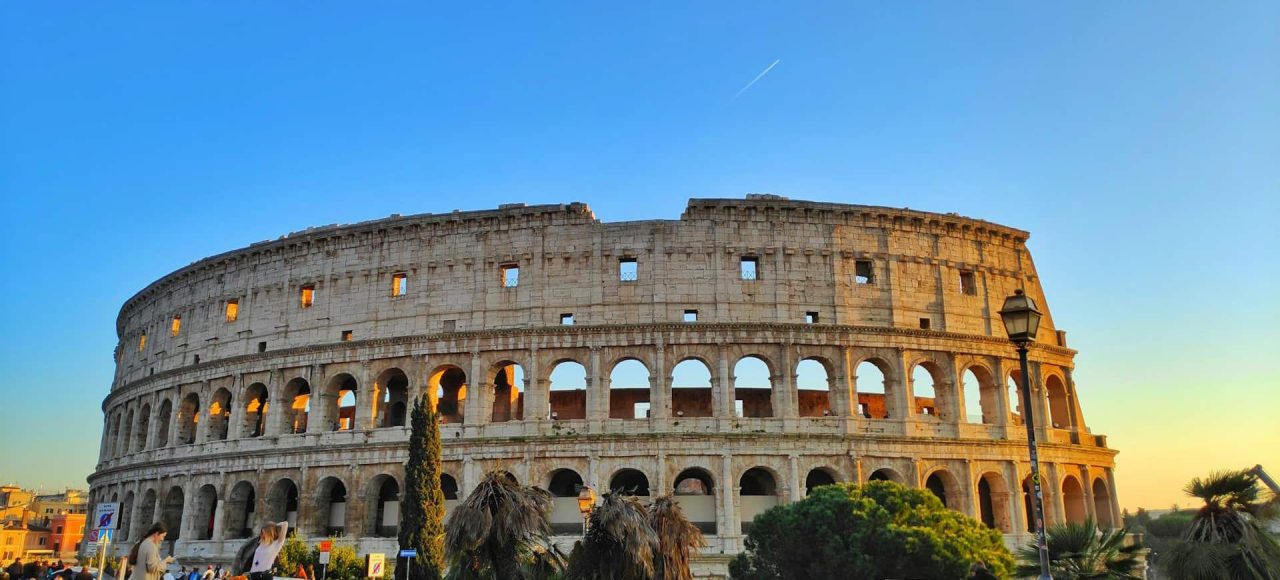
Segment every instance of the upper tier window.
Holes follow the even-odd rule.
[[[225,312],[225,318],[226,322],[236,322],[238,315],[238,299],[232,299],[227,301]]]
[[[857,260],[855,266],[855,284],[874,284],[873,262],[869,260]]]
[[[315,285],[305,285],[301,287],[300,296],[300,302],[301,308],[309,308],[314,304],[315,290]]]
[[[182,321],[181,316],[174,316],[171,323],[171,336],[176,336],[180,333],[181,329],[181,325]]]
[[[627,258],[621,258],[619,261],[619,280],[625,282],[632,282],[637,280],[638,276],[638,263],[636,258],[631,257]]]
[[[518,265],[514,264],[505,264],[500,267],[501,273],[501,278],[502,286],[506,288],[513,288],[518,286],[519,282],[519,275],[520,271]]]
[[[740,261],[740,279],[745,280],[755,280],[759,279],[758,261],[759,261],[757,257],[743,257]]]
[[[397,273],[392,276],[392,281],[391,296],[396,297],[403,296],[407,294],[408,287],[407,274],[403,273]]]
[[[977,290],[976,277],[974,272],[970,271],[960,271],[960,282],[961,292],[966,295],[977,295]]]

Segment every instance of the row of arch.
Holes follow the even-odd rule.
[[[150,448],[265,435],[375,428],[404,427],[412,394],[408,374],[396,366],[382,371],[364,388],[351,372],[336,373],[316,389],[306,377],[293,376],[275,394],[265,382],[252,382],[235,396],[228,387],[219,387],[203,401],[200,393],[189,392],[176,401],[163,397],[154,409],[148,401],[110,414],[104,438],[104,456],[116,457]],[[854,365],[852,412],[868,420],[914,418],[986,424],[1019,424],[1022,404],[1019,371],[1011,370],[1001,386],[991,368],[977,362],[963,366],[958,389],[952,389],[943,366],[929,357],[910,364],[909,381],[900,381],[888,360],[871,356]],[[521,363],[504,359],[490,366],[483,379],[486,386],[484,409],[468,412],[470,379],[459,365],[444,364],[427,373],[425,392],[431,397],[444,423],[497,423],[529,419],[568,420],[587,418],[590,381],[586,366],[574,359],[558,359],[545,367],[549,384],[540,409],[534,413],[526,396],[531,385]],[[799,417],[819,417],[840,414],[840,379],[837,368],[826,357],[810,356],[796,363],[792,377],[780,377],[773,362],[761,355],[749,354],[736,359],[729,377],[733,415],[744,417],[778,417],[777,406],[792,406]],[[653,415],[655,381],[643,360],[625,356],[611,362],[607,378],[607,409],[600,414],[611,419],[644,419]],[[668,417],[715,417],[717,380],[707,359],[692,354],[676,362],[665,384],[669,384]],[[1076,426],[1071,393],[1061,376],[1050,372],[1043,383],[1052,427],[1066,428]],[[778,386],[790,382],[794,387],[794,398]]]
[[[170,530],[169,539],[220,540],[250,537],[257,526],[266,521],[290,521],[290,527],[305,536],[395,537],[398,531],[401,484],[394,476],[381,472],[359,486],[333,475],[321,477],[310,491],[304,491],[293,477],[277,478],[263,491],[252,480],[240,479],[223,491],[210,482],[189,489],[179,485],[97,497],[98,501],[121,501],[121,530],[117,541],[126,541],[154,521],[164,521]],[[935,495],[946,507],[973,515],[989,527],[1007,534],[1031,530],[1031,485],[1029,477],[1022,482],[1023,522],[1015,526],[1009,486],[1001,473],[992,470],[978,475],[974,488],[976,505],[965,506],[968,499],[959,478],[943,467],[924,474],[922,487]],[[673,494],[690,520],[706,534],[719,535],[719,498],[725,493],[712,471],[698,466],[681,469],[666,490],[653,489],[649,476],[641,469],[626,466],[609,474],[605,490],[642,497],[664,493]],[[745,534],[755,516],[776,505],[800,496],[786,492],[782,477],[768,466],[758,465],[744,470],[729,493],[736,494],[736,518]],[[1081,523],[1092,513],[1102,527],[1115,526],[1110,489],[1105,479],[1096,476],[1091,483],[1092,510],[1088,509],[1082,481],[1069,473],[1050,494],[1059,494],[1066,522]],[[582,530],[576,499],[585,482],[581,474],[570,468],[556,468],[538,483],[553,495],[552,526],[558,534],[580,534]],[[821,486],[842,481],[837,470],[815,466],[803,478],[804,496]],[[452,474],[441,474],[441,487],[449,509],[460,498],[458,481]],[[906,476],[886,466],[869,473],[868,481],[886,480],[909,485]],[[505,475],[516,482],[516,476],[507,471]]]

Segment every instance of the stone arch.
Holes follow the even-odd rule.
[[[650,417],[652,394],[650,390],[650,370],[639,358],[625,357],[616,362],[611,368],[609,378],[609,417],[616,419],[646,419]]]
[[[241,433],[246,437],[259,437],[265,434],[268,403],[268,391],[266,386],[261,382],[252,384],[245,390],[245,407],[241,427]]]
[[[141,451],[145,449],[147,444],[148,431],[150,424],[152,406],[148,403],[142,405],[141,409],[137,417],[138,424],[135,432],[134,439],[131,443],[131,447],[132,451]]]
[[[963,502],[960,484],[956,477],[945,468],[938,468],[931,472],[925,479],[925,488],[939,499],[945,507],[958,511],[963,511]]]
[[[490,367],[488,385],[492,385],[493,391],[493,399],[491,421],[495,422],[521,421],[524,417],[525,386],[525,373],[523,367],[516,362],[509,360],[503,360]]]
[[[714,478],[708,470],[698,467],[691,467],[680,471],[673,480],[673,490],[675,499],[680,505],[688,520],[700,529],[704,534],[715,535],[717,531],[717,511]]]
[[[617,471],[610,477],[609,484],[609,491],[611,492],[642,497],[648,497],[650,494],[650,483],[648,477],[640,470],[633,468],[624,468]]]
[[[549,403],[548,418],[555,420],[575,420],[586,419],[588,382],[587,368],[573,358],[558,358],[548,366],[551,370],[548,375],[548,397]]]
[[[890,467],[884,467],[872,471],[868,477],[868,482],[873,481],[889,481],[904,485],[908,484],[906,478],[896,470]]]
[[[901,412],[894,408],[897,404],[893,399],[895,384],[893,377],[892,365],[884,359],[877,357],[869,357],[859,361],[855,366],[855,391],[857,395],[857,413],[867,419],[902,419]]]
[[[1045,381],[1045,387],[1049,405],[1049,423],[1051,427],[1061,429],[1069,429],[1075,426],[1072,418],[1070,398],[1063,380],[1056,374],[1050,374]]]
[[[579,510],[577,500],[578,494],[584,485],[582,477],[573,469],[562,468],[553,470],[549,475],[547,489],[552,495],[552,511],[550,515],[550,521],[553,533],[557,535],[577,535],[583,532],[583,518]]]
[[[770,468],[757,466],[746,470],[739,479],[738,485],[740,525],[742,533],[747,533],[754,518],[761,513],[779,504],[779,492],[776,475]]]
[[[1095,518],[1099,526],[1103,528],[1114,528],[1116,526],[1111,509],[1111,495],[1106,481],[1102,477],[1098,477],[1093,480],[1091,488],[1094,504],[1094,510]]]
[[[227,440],[229,434],[230,410],[232,403],[232,394],[227,388],[219,388],[214,394],[211,400],[208,411],[208,423],[206,440],[211,441]]]
[[[831,469],[824,467],[817,467],[812,469],[807,473],[805,481],[806,495],[811,494],[815,488],[826,485],[833,485],[839,483],[839,476]]]
[[[290,528],[296,528],[298,520],[300,499],[300,490],[297,484],[291,479],[286,477],[276,481],[269,490],[266,500],[267,521],[273,522],[288,521]]]
[[[157,412],[157,434],[155,447],[161,448],[169,445],[169,435],[173,412],[173,405],[170,399],[164,397],[159,404]]]
[[[324,392],[323,421],[325,429],[329,431],[343,431],[356,429],[356,414],[359,384],[353,375],[344,372],[337,374],[328,380]]]
[[[145,529],[158,520],[155,511],[157,504],[157,491],[153,488],[147,488],[142,494],[141,504],[139,504],[139,512],[138,516],[141,523],[139,526]]]
[[[1034,529],[1034,525],[1035,515],[1033,511],[1034,486],[1032,482],[1030,474],[1023,478],[1022,487],[1022,496],[1025,519],[1023,523],[1025,531],[1030,532]],[[1047,514],[1041,513],[1042,521],[1047,522],[1048,518]],[[1047,509],[1048,505],[1042,506]],[[1046,490],[1042,489],[1043,494]]]
[[[130,445],[132,438],[132,432],[134,421],[134,410],[130,407],[126,412],[122,427],[123,431],[121,439],[119,441],[119,453],[116,455],[127,455],[130,451]]]
[[[798,362],[795,371],[798,409],[800,417],[815,417],[830,416],[836,405],[834,398],[836,390],[832,384],[834,367],[830,361],[823,357],[815,356],[809,356]]]
[[[1012,517],[1009,511],[1009,502],[1010,496],[1007,483],[1002,475],[993,471],[980,474],[976,487],[978,495],[979,520],[988,527],[1006,533],[1013,533]]]
[[[1061,485],[1062,498],[1066,522],[1080,524],[1084,523],[1088,516],[1083,489],[1078,479],[1072,475],[1068,475],[1063,478]]]
[[[346,532],[346,527],[348,495],[348,488],[342,480],[334,476],[326,476],[318,482],[314,498],[315,512],[312,517],[313,521],[313,530],[317,533],[327,536],[343,536]]]
[[[161,506],[161,520],[168,529],[167,540],[173,541],[181,538],[185,495],[183,490],[180,486],[174,485],[167,491]]]
[[[441,473],[440,480],[441,489],[446,501],[457,501],[459,498],[459,487],[456,479],[451,475],[447,473]]]
[[[670,385],[672,413],[675,417],[711,417],[713,413],[713,376],[710,365],[700,357],[690,356],[678,361],[672,368]]]
[[[749,354],[738,359],[732,368],[733,395],[735,407],[735,415],[741,417],[771,417],[775,415],[772,402],[775,376],[774,367],[766,357],[756,354]]]
[[[107,430],[104,436],[106,442],[105,457],[110,458],[117,457],[124,454],[120,452],[119,443],[120,424],[122,420],[122,413],[118,410],[112,412],[107,422]]]
[[[217,488],[210,484],[205,484],[197,489],[192,506],[194,512],[191,517],[196,540],[214,540],[215,517],[217,506],[219,501]]]
[[[912,415],[940,419],[949,419],[949,406],[948,383],[946,373],[940,364],[928,357],[915,362],[911,365],[909,374],[911,385],[910,391],[912,398]]]
[[[129,531],[132,524],[132,513],[134,508],[135,498],[135,493],[131,490],[126,492],[120,507],[119,529],[116,536],[113,540],[117,542],[124,542],[129,540],[130,535]]]
[[[467,393],[467,377],[465,372],[459,367],[455,365],[441,365],[432,371],[428,380],[428,389],[435,399],[437,411],[440,415],[440,422],[444,424],[464,422]]]
[[[393,367],[384,370],[378,375],[373,384],[373,410],[374,424],[376,428],[383,428],[402,427],[406,426],[409,400],[409,381],[406,373],[400,368]]]
[[[257,524],[255,515],[257,499],[253,483],[242,479],[232,487],[227,499],[224,509],[226,516],[224,535],[227,539],[250,538],[253,534],[253,530]]]
[[[387,474],[379,474],[370,481],[366,490],[364,502],[367,507],[365,517],[364,536],[389,538],[398,536],[401,493],[400,484],[394,476]]]
[[[996,424],[998,416],[998,408],[997,399],[999,395],[998,388],[992,372],[984,366],[979,364],[969,364],[961,374],[962,386],[961,390],[964,401],[964,418],[967,423]]]
[[[582,477],[575,470],[566,468],[560,468],[554,470],[549,474],[547,486],[547,490],[553,497],[560,498],[576,498],[584,484]]]
[[[278,433],[294,434],[305,433],[309,430],[309,418],[311,410],[313,395],[312,387],[308,381],[300,376],[286,383],[283,397],[281,402],[284,412],[279,414],[280,422]],[[264,413],[266,408],[264,404]]]
[[[186,395],[183,399],[177,413],[177,443],[181,445],[192,444],[196,442],[197,427],[200,416],[200,402],[199,395],[193,392]]]

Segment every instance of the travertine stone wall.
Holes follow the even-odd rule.
[[[339,531],[366,550],[394,549],[384,519],[402,482],[407,432],[397,414],[417,395],[440,398],[446,370],[466,384],[456,421],[443,426],[447,470],[463,498],[485,469],[504,468],[522,482],[550,486],[556,470],[571,469],[581,481],[603,489],[639,471],[652,494],[665,493],[695,475],[711,486],[710,495],[684,500],[713,537],[701,570],[712,575],[741,547],[742,529],[763,507],[802,498],[810,484],[884,477],[935,490],[947,504],[1003,530],[1012,543],[1025,535],[1025,508],[1019,486],[1028,473],[1020,407],[1006,387],[1018,364],[996,314],[1005,296],[1022,287],[1047,313],[1031,357],[1031,389],[1046,470],[1049,520],[1119,520],[1112,473],[1114,452],[1085,426],[1071,373],[1073,353],[1056,330],[1026,246],[1027,232],[954,215],[752,196],[745,200],[692,200],[680,220],[601,223],[584,204],[504,207],[498,210],[389,218],[355,225],[315,228],[202,260],[160,279],[126,302],[118,319],[117,371],[105,408],[101,460],[91,479],[93,501],[124,501],[131,535],[164,516],[182,522],[176,549],[188,559],[228,559],[245,527],[293,512],[302,533],[309,538]],[[685,360],[700,361],[712,376],[705,387],[672,390],[672,371]],[[768,367],[768,389],[737,387],[734,366],[745,357],[758,358]],[[648,386],[609,389],[614,366],[635,359],[649,371]],[[580,390],[553,390],[551,375],[565,361],[583,365],[587,379]],[[817,360],[826,373],[826,389],[797,388],[797,364]],[[917,396],[912,376],[918,366],[933,380],[933,396]],[[884,377],[883,385],[859,385],[858,375],[870,364]],[[758,277],[744,281],[739,270],[743,258],[756,260]],[[619,279],[620,260],[636,261],[636,279]],[[649,402],[648,418],[623,418],[636,402]],[[966,416],[966,398],[981,398],[982,417]],[[504,285],[502,268],[519,267],[518,285]],[[870,281],[856,277],[859,260],[871,267]],[[395,276],[404,276],[408,291],[393,296]],[[309,308],[302,305],[302,288],[314,289]],[[238,305],[234,322],[226,318],[228,300]],[[979,385],[962,384],[972,370]],[[356,403],[342,406],[348,388]]]

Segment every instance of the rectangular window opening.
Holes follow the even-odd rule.
[[[977,293],[976,277],[974,272],[970,271],[960,271],[960,280],[961,292],[966,295],[976,295]]]
[[[227,301],[225,312],[225,319],[228,323],[237,321],[238,315],[238,299],[232,299]]]
[[[744,404],[743,400],[735,400],[735,417],[744,417]]]
[[[561,325],[573,325],[575,320],[573,313],[565,313],[560,315],[560,321]]]
[[[919,325],[921,329],[930,329],[931,325],[931,320],[928,318],[919,318]]]
[[[819,318],[818,312],[814,311],[810,311],[805,313],[805,324],[815,324],[818,322]]]
[[[513,288],[518,286],[519,282],[519,267],[515,264],[505,264],[501,266],[501,276],[502,286],[506,288]]]
[[[350,342],[353,338],[353,330],[345,330],[341,332],[341,341],[346,342]]]
[[[392,276],[392,282],[391,297],[397,297],[404,296],[407,292],[407,274],[403,273],[397,273]]]
[[[683,314],[683,322],[696,322],[698,317],[698,311],[694,309],[686,309]]]
[[[200,355],[196,354],[197,355],[193,355],[193,364],[198,365],[200,362]]]
[[[301,308],[309,308],[314,304],[315,290],[315,285],[305,285],[301,287],[300,294],[300,300]]]
[[[619,263],[619,280],[625,282],[633,282],[637,280],[638,274],[638,263],[636,258],[620,258]]]
[[[743,280],[755,280],[759,279],[758,262],[758,257],[742,257],[740,263],[740,278]]]
[[[174,316],[171,323],[171,336],[176,336],[180,333],[181,327],[181,316]]]
[[[865,284],[874,284],[873,262],[869,260],[857,260],[855,264],[855,283],[860,285]]]
[[[651,402],[638,402],[634,403],[633,419],[646,419],[650,417]]]
[[[144,333],[142,333],[139,338],[137,350],[140,352],[144,350],[146,345],[147,335]]]
[[[456,329],[456,320],[444,320],[442,323],[442,332],[454,332]]]
[[[266,352],[267,348],[267,343],[266,341],[262,341],[258,343],[257,348],[257,352],[261,353]]]

